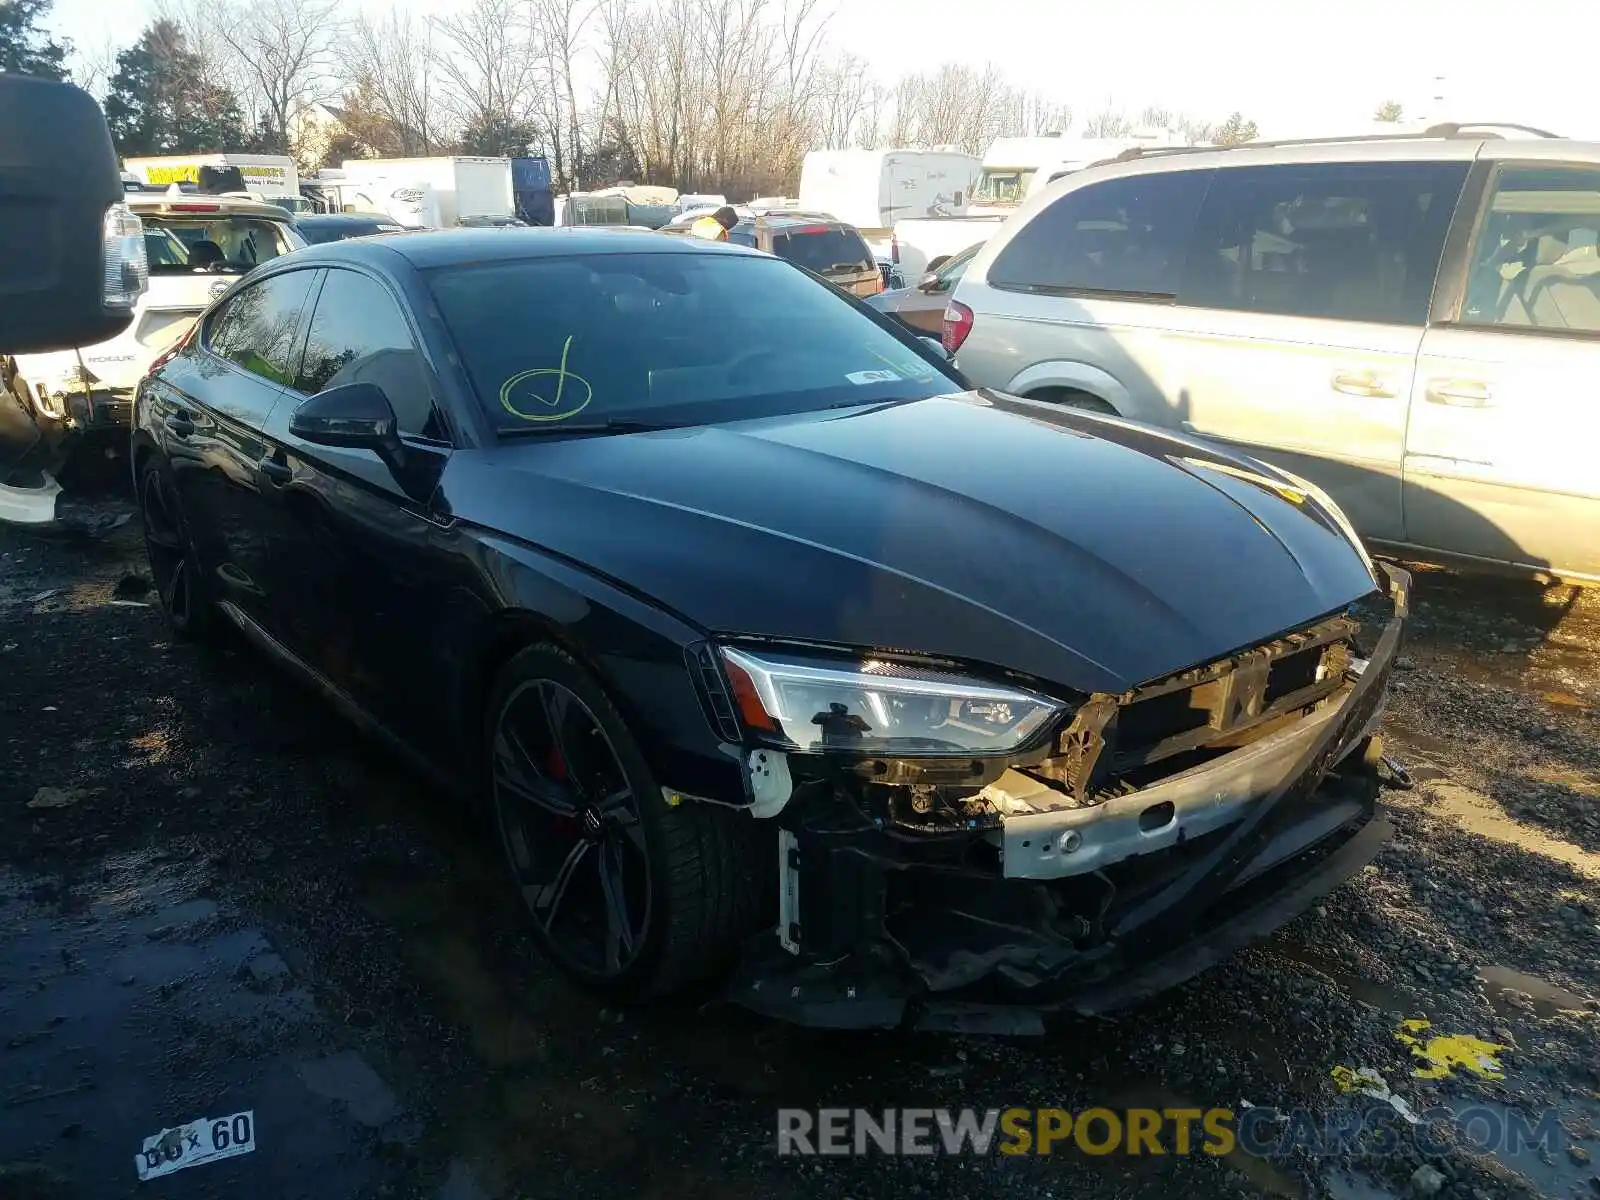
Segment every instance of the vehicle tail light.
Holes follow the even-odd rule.
[[[830,226],[818,224],[814,225],[802,226],[790,231],[792,233],[802,235],[825,234],[830,232]]]
[[[185,202],[183,203],[170,203],[162,205],[163,211],[174,212],[220,212],[222,207],[218,204],[210,203]]]
[[[146,372],[145,377],[152,376],[161,370],[164,366],[185,349],[194,337],[199,326],[197,319],[183,335],[153,361]]]
[[[107,308],[132,309],[148,286],[148,265],[142,220],[126,206],[118,203],[107,210],[103,225],[103,247],[104,281],[102,302]]]
[[[897,236],[892,235],[890,248],[891,250],[890,258],[892,263],[896,265],[900,264],[901,260],[900,249]]]
[[[953,355],[958,351],[971,332],[974,324],[974,315],[972,310],[965,304],[953,300],[948,303],[944,313],[942,331],[942,343],[946,352]]]

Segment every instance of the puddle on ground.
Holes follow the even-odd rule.
[[[1333,1200],[1396,1200],[1398,1194],[1368,1177],[1344,1170],[1330,1172],[1323,1180],[1324,1187]]]
[[[1537,976],[1498,966],[1486,966],[1479,969],[1478,980],[1491,1006],[1502,1016],[1525,1016],[1528,1010],[1525,1004],[1505,995],[1508,990],[1528,996],[1534,1017],[1548,1019],[1564,1012],[1580,1012],[1585,1010],[1587,1002],[1585,998]]]
[[[1425,1015],[1426,1003],[1424,998],[1401,986],[1381,983],[1355,974],[1344,964],[1311,951],[1297,942],[1271,942],[1265,948],[1296,965],[1308,968],[1328,978],[1355,999],[1385,1012],[1409,1015]]]

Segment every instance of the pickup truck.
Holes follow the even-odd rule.
[[[923,274],[942,265],[942,261],[978,243],[985,242],[1001,228],[1007,214],[906,218],[895,222],[890,254],[893,266],[906,286],[914,284]]]

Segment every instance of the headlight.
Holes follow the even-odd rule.
[[[840,750],[894,755],[995,754],[1014,751],[1066,709],[1060,702],[1032,692],[885,661],[832,662],[721,649],[740,718],[750,731],[801,751]]]

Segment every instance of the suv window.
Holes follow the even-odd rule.
[[[1419,325],[1424,323],[1445,237],[1468,168],[1466,163],[1344,163],[1230,168],[1217,171],[1190,245],[1179,301],[1182,305],[1307,317]]]
[[[860,235],[853,229],[822,225],[800,226],[784,231],[775,231],[772,238],[772,253],[818,274],[870,271],[876,269],[872,253]]]
[[[206,340],[210,350],[256,375],[280,385],[291,385],[294,380],[294,355],[302,310],[309,295],[316,270],[294,270],[243,287],[210,318]]]
[[[1507,327],[1574,330],[1600,334],[1600,168],[1507,167],[1498,172],[1472,254],[1462,322]]]
[[[355,382],[369,382],[382,387],[394,409],[400,433],[443,441],[446,434],[434,408],[429,373],[399,307],[385,288],[373,279],[348,270],[329,269],[311,321],[297,388],[309,394]]]
[[[1169,298],[1177,294],[1185,251],[1212,173],[1208,170],[1137,175],[1109,180],[1071,191],[1038,213],[1005,245],[988,271],[988,283],[999,288],[1053,292],[1105,292]]]

